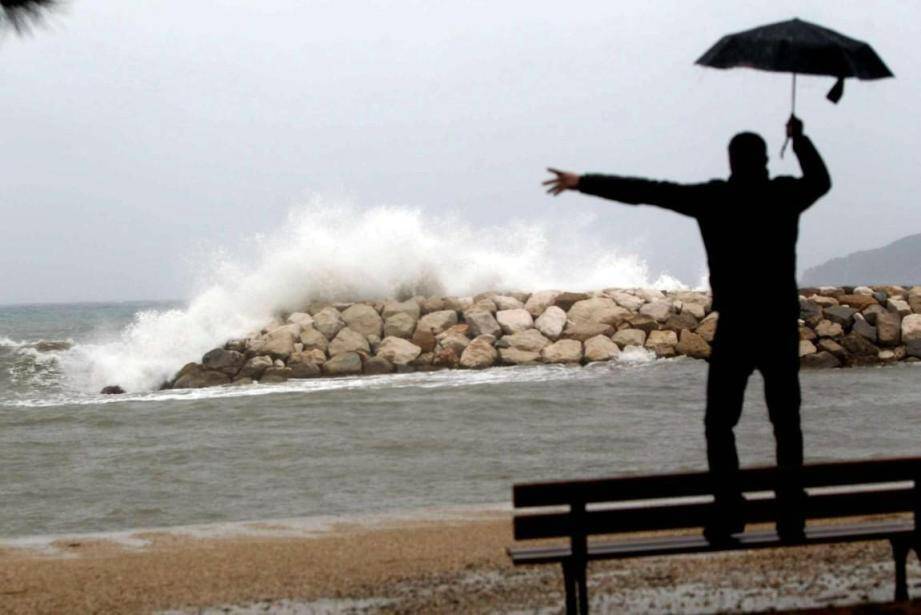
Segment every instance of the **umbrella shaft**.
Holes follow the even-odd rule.
[[[795,71],[792,75],[791,101],[791,115],[795,115],[796,99],[796,74]]]

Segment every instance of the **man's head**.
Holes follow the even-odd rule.
[[[743,132],[734,136],[731,140],[728,147],[730,167],[733,176],[743,178],[766,178],[768,174],[767,165],[767,152],[766,143],[760,135],[752,132]]]

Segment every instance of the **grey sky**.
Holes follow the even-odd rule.
[[[776,159],[789,106],[789,76],[746,71],[719,71],[695,67],[692,62],[723,33],[798,16],[870,41],[898,78],[879,82],[849,82],[838,107],[823,99],[832,79],[804,78],[800,83],[798,112],[828,162],[835,184],[833,192],[804,217],[800,243],[801,268],[850,251],[874,247],[921,229],[916,152],[921,131],[918,119],[921,6],[916,2],[691,1],[553,2],[294,1],[75,0],[32,37],[0,39],[0,303],[182,297],[191,284],[189,262],[217,245],[231,250],[246,237],[281,226],[289,206],[316,192],[346,194],[357,205],[406,204],[436,214],[450,210],[480,226],[522,219],[568,218],[587,212],[601,214],[594,233],[643,256],[653,268],[695,283],[703,270],[703,257],[694,223],[654,208],[630,208],[574,195],[546,198],[538,185],[548,164],[579,171],[606,171],[691,181],[726,175],[725,143],[739,129],[756,129],[769,140],[773,173],[797,172],[793,157]]]

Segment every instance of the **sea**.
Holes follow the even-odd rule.
[[[539,366],[292,381],[281,384],[159,391],[156,383],[215,343],[225,324],[194,333],[195,301],[98,303],[0,306],[0,539],[277,519],[391,514],[405,511],[508,506],[514,482],[704,469],[703,411],[706,363],[687,358],[659,360],[644,352],[625,353],[618,361],[581,367]],[[921,367],[906,365],[802,372],[807,460],[838,460],[921,454]],[[736,432],[744,464],[771,463],[774,443],[757,374],[747,391],[746,410]],[[122,384],[129,393],[109,397],[98,392],[106,384]]]

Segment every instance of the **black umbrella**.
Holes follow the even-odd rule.
[[[778,72],[789,72],[793,74],[791,112],[795,112],[797,74],[822,75],[836,77],[837,81],[827,95],[828,99],[837,104],[843,94],[844,78],[853,77],[866,80],[893,77],[892,73],[869,44],[848,37],[829,29],[797,19],[792,19],[725,36],[697,60],[697,64],[718,68],[746,67]]]

